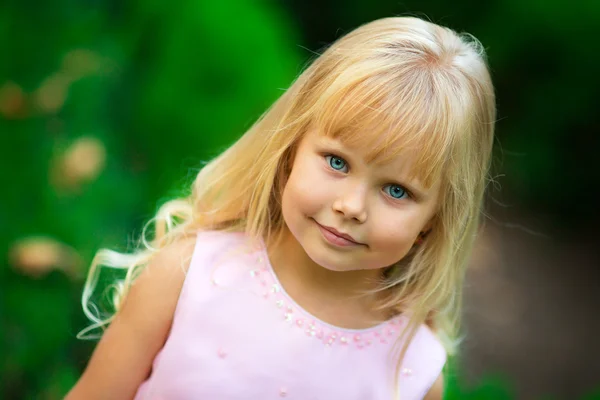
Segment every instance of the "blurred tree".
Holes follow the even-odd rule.
[[[90,352],[91,344],[75,341],[76,332],[86,326],[78,302],[85,270],[98,247],[131,247],[122,240],[148,220],[162,197],[182,194],[186,173],[193,174],[201,165],[240,135],[283,90],[300,70],[293,25],[277,5],[242,1],[212,2],[183,1],[175,5],[162,2],[94,3],[59,0],[31,7],[27,3],[11,2],[3,4],[0,14],[0,53],[11,62],[0,63],[0,156],[3,161],[0,178],[5,191],[0,209],[0,253],[4,262],[0,264],[0,374],[0,391],[4,398],[61,398],[77,377]],[[232,22],[232,15],[245,16]]]

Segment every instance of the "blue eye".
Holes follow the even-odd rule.
[[[339,157],[332,155],[328,155],[324,157],[328,161],[329,166],[335,170],[341,171],[344,169],[348,170],[347,169],[347,164],[345,160]]]
[[[384,192],[390,196],[395,199],[401,199],[409,195],[408,194],[408,193],[402,186],[394,184],[392,184],[384,186]]]

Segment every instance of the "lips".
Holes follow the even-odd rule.
[[[335,228],[319,224],[322,228],[339,237],[347,240],[353,243],[358,244],[362,244],[354,239],[353,237],[347,234],[337,231]]]

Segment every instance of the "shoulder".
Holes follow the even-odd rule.
[[[427,393],[423,399],[424,400],[442,400],[444,392],[444,382],[443,375],[444,374],[440,373]]]
[[[430,327],[423,323],[418,329],[411,344],[418,353],[420,357],[426,359],[434,369],[443,367],[447,358],[447,353],[445,348],[441,341],[434,331]]]
[[[238,231],[219,231],[213,230],[211,231],[199,231],[197,234],[197,239],[191,264],[194,265],[208,265],[222,261],[227,258],[239,256],[255,250],[263,245],[260,241],[252,240],[246,233]]]
[[[143,283],[151,283],[156,281],[160,281],[160,278],[166,278],[175,279],[182,278],[189,267],[190,262],[193,256],[197,242],[197,235],[182,237],[154,253],[150,261],[134,284],[139,286]]]
[[[198,246],[205,250],[215,249],[219,249],[230,246],[234,244],[238,244],[249,243],[247,235],[243,232],[235,231],[203,230],[205,231],[198,231],[196,236],[197,238]]]
[[[155,252],[146,266],[144,266],[138,277],[134,280],[125,297],[122,305],[119,309],[105,336],[112,331],[113,337],[117,331],[120,337],[123,331],[136,332],[138,342],[152,348],[160,348],[164,342],[170,329],[179,297],[194,251],[196,243],[196,236],[190,236],[179,239]]]
[[[443,369],[447,359],[447,352],[441,341],[432,329],[424,323],[419,330],[419,334],[421,337],[420,352],[427,363],[427,391],[424,400],[441,400],[443,397],[444,386],[443,373]]]
[[[117,398],[132,398],[140,384],[148,376],[154,358],[165,342],[172,323],[174,312],[190,260],[194,251],[196,236],[183,238],[155,252],[140,274],[134,281],[126,296],[122,305],[98,344],[87,367],[80,380],[66,398],[72,399]]]
[[[406,369],[410,371],[412,384],[420,397],[431,400],[436,399],[442,399],[439,395],[443,388],[443,377],[442,372],[447,360],[447,353],[445,348],[438,336],[425,324],[423,324],[418,327],[416,332],[409,345],[403,364]]]
[[[162,294],[176,299],[181,289],[188,271],[193,264],[207,261],[220,253],[225,249],[236,243],[241,242],[244,235],[236,232],[208,231],[199,231],[195,234],[181,238],[158,250],[133,284],[131,290],[131,297],[148,292],[154,292],[159,290]]]
[[[122,312],[126,314],[138,314],[138,309],[153,309],[155,315],[165,320],[170,321],[189,266],[194,253],[197,240],[197,236],[188,236],[180,239],[160,249],[155,253],[139,275],[134,281],[125,299]],[[160,292],[160,296],[155,295]]]

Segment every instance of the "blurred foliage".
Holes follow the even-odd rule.
[[[477,400],[481,399],[490,400],[510,400],[516,397],[507,378],[496,375],[489,375],[475,387],[469,387],[461,382],[459,378],[455,359],[450,359],[448,362],[444,372],[445,380],[444,400]]]
[[[74,384],[94,344],[75,340],[75,334],[87,324],[81,313],[79,299],[86,268],[98,247],[129,247],[123,240],[151,216],[162,197],[176,195],[201,165],[230,143],[264,111],[298,73],[300,63],[295,32],[288,17],[277,7],[240,1],[214,2],[181,1],[176,8],[164,2],[145,2],[122,4],[58,1],[34,7],[15,2],[4,6],[0,15],[0,53],[11,62],[0,63],[0,155],[3,161],[0,178],[6,191],[0,211],[2,253],[1,286],[0,391],[6,397],[59,398]],[[244,19],[234,24],[229,23],[231,13],[243,13]]]
[[[600,54],[588,50],[592,36],[585,35],[599,19],[600,2],[580,2],[578,8],[564,8],[562,3],[518,0],[450,3],[437,0],[422,4],[414,1],[399,8],[397,1],[370,1],[369,7],[333,0],[326,2],[277,2],[230,0],[218,2],[183,0],[172,4],[153,0],[127,2],[59,0],[37,3],[9,0],[0,5],[0,142],[2,202],[0,221],[0,391],[4,398],[59,399],[75,383],[95,344],[76,340],[74,335],[86,325],[79,303],[83,277],[95,251],[101,247],[128,249],[132,237],[166,197],[182,194],[199,168],[239,136],[291,82],[314,51],[359,24],[375,18],[418,10],[436,22],[473,33],[487,46],[498,91],[500,119],[498,127],[509,188],[525,203],[534,204],[573,221],[592,199],[585,189],[590,183],[600,183],[599,170],[584,165],[600,137],[590,133],[598,127],[592,96],[599,90],[595,68]],[[473,389],[464,389],[450,374],[447,399],[512,399],[506,381],[490,379]],[[556,191],[556,185],[576,174],[568,190]],[[576,200],[582,207],[571,207]]]

